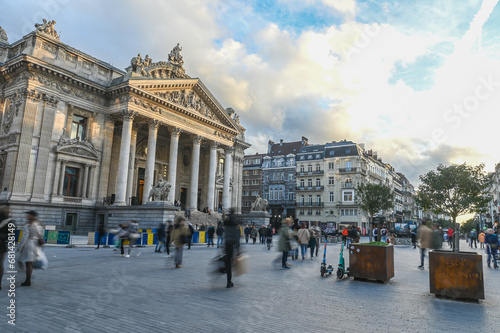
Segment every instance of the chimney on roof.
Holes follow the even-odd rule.
[[[307,146],[308,144],[308,138],[307,138],[303,136],[302,137],[302,138],[301,142],[302,146]]]
[[[283,146],[283,139],[280,139],[280,146]]]
[[[376,160],[378,160],[378,155],[376,151],[374,151],[373,154],[373,158]]]
[[[365,144],[364,143],[360,143],[359,145],[364,151],[365,147]]]
[[[271,153],[272,145],[276,144],[272,141],[270,139],[268,142],[268,152],[267,152],[268,154]]]

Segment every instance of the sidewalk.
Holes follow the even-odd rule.
[[[5,310],[0,323],[0,332],[235,332],[437,332],[457,330],[464,332],[493,332],[497,330],[499,319],[500,292],[497,286],[500,270],[484,268],[486,299],[478,304],[439,299],[429,293],[429,270],[418,271],[419,251],[408,246],[396,246],[395,251],[395,277],[388,284],[336,279],[334,275],[323,278],[319,277],[323,249],[321,245],[318,257],[313,260],[288,261],[294,266],[289,270],[274,269],[270,262],[280,255],[274,248],[268,252],[262,244],[242,244],[249,257],[251,270],[248,274],[233,278],[234,288],[226,289],[225,277],[208,274],[208,262],[218,253],[218,249],[194,245],[191,250],[184,249],[184,261],[181,269],[174,269],[172,258],[165,258],[165,253],[155,253],[153,246],[134,249],[130,258],[121,257],[118,252],[111,249],[96,249],[83,245],[72,248],[46,246],[45,251],[50,261],[48,271],[35,270],[31,287],[19,287],[25,276],[20,273],[16,275],[15,297],[8,297],[7,266],[0,293],[0,308]],[[328,244],[326,263],[338,267],[340,244]],[[16,327],[8,325],[7,308],[11,299],[15,300]],[[463,241],[462,250],[470,250]]]

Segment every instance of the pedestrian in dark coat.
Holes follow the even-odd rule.
[[[232,265],[233,261],[237,254],[239,250],[240,230],[239,221],[232,211],[224,222],[225,237],[224,238],[224,249],[226,257],[226,263],[225,261],[227,280],[227,288],[231,288],[235,285],[232,281]]]
[[[214,240],[213,240],[215,232],[215,227],[213,226],[209,226],[208,229],[207,233],[208,237],[207,246],[208,248],[210,245],[214,246]]]

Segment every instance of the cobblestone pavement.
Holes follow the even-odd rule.
[[[279,254],[272,249],[268,251],[260,244],[242,244],[250,258],[251,272],[233,279],[235,288],[225,289],[225,276],[216,276],[208,273],[208,262],[218,253],[218,249],[197,245],[184,252],[184,261],[181,269],[174,269],[173,258],[166,258],[164,253],[155,253],[152,246],[134,249],[130,258],[121,257],[118,251],[82,246],[71,248],[46,246],[45,251],[50,261],[49,270],[35,270],[31,288],[18,286],[25,279],[22,273],[16,275],[15,297],[8,297],[7,272],[4,277],[0,294],[1,321],[0,332],[251,332],[439,332],[457,330],[464,332],[498,332],[500,292],[498,286],[500,270],[484,269],[486,300],[475,303],[439,299],[429,293],[428,269],[418,271],[419,251],[408,246],[396,246],[395,251],[395,276],[389,284],[348,280],[337,280],[334,274],[321,279],[319,270],[323,251],[321,246],[319,256],[313,260],[288,261],[293,265],[290,270],[275,269],[271,263]],[[327,262],[336,268],[339,258],[340,244],[328,244]],[[15,326],[8,325],[9,301],[15,299]],[[464,243],[461,248],[468,249]]]

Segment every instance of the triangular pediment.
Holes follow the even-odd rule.
[[[57,149],[56,149],[58,153],[62,153],[75,156],[80,157],[88,158],[96,160],[100,160],[100,153],[96,151],[95,147],[91,143],[87,141],[82,141],[75,139],[65,139],[61,137],[58,144]]]
[[[230,129],[236,132],[240,132],[239,117],[232,109],[224,109],[199,79],[155,79],[151,78],[147,79],[143,78],[138,80],[129,80],[130,85],[139,89],[148,94],[141,94],[141,98],[160,102],[165,105],[171,105],[185,110],[187,115],[221,125]]]

